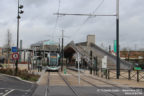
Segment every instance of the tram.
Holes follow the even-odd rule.
[[[59,60],[60,62],[60,57],[59,53],[50,52],[49,54],[48,52],[47,58],[47,62],[46,71],[59,71],[60,67]]]

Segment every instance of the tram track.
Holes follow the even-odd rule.
[[[110,83],[100,79],[96,78],[86,75],[83,73],[84,74],[80,74],[88,78],[99,81],[99,82],[103,82],[104,83],[112,86],[117,88],[121,88],[122,87],[118,86],[115,84]],[[73,72],[74,72],[74,71],[73,70]]]
[[[84,73],[80,74],[88,78],[99,81],[99,82],[103,82],[104,83],[112,86],[116,88],[122,89],[123,88],[115,84],[107,82],[101,79],[96,78],[91,76],[85,75]],[[133,88],[131,88],[127,86],[126,86],[125,90],[126,88],[131,89]],[[68,69],[71,71],[76,72],[74,70]]]
[[[50,83],[50,72],[48,72],[48,80],[47,85],[45,89],[45,96],[48,96]]]
[[[69,88],[70,90],[71,88],[71,90],[75,95],[76,96],[80,96],[77,91],[73,88],[67,79],[66,79],[58,72],[59,75]]]
[[[82,74],[83,76],[81,78],[82,81],[93,87],[97,89],[95,92],[96,92],[95,96],[124,96],[124,93],[123,95],[119,95],[116,93],[111,92],[107,91],[100,91],[102,92],[98,91],[96,91],[101,89],[103,88],[101,86],[97,86],[96,84],[93,83],[95,82],[89,81],[91,79],[99,81],[113,86],[119,88],[121,88],[116,86],[116,85],[103,81],[90,76],[88,76],[84,74]],[[66,78],[67,75],[64,75],[59,72],[56,72],[58,75],[55,74],[56,77],[57,75],[60,79],[61,77],[61,79],[63,83],[64,84],[69,88],[72,93],[70,93],[71,95],[72,96],[88,96],[88,94],[86,95],[84,91],[84,94],[82,90],[81,91],[78,89],[77,89],[76,85],[75,88],[71,82],[71,79],[69,78]],[[48,79],[47,85],[45,89],[45,96],[49,96],[51,94],[50,91],[50,82],[52,78],[52,80],[55,79],[50,76],[50,72],[48,72],[48,77],[47,81]],[[73,73],[73,71],[68,71],[69,74],[71,74],[67,76],[72,76],[71,78],[73,77],[77,78],[78,76]],[[100,95],[97,95],[98,94]]]
[[[99,79],[89,76],[88,76],[84,74],[81,74],[88,78],[90,78],[94,80],[96,80],[102,82],[106,84],[108,84],[114,87],[122,89],[120,88],[122,87],[120,87],[115,84],[109,83],[105,81]]]
[[[81,80],[91,85],[91,86],[95,87],[98,90],[98,89],[101,89],[101,87],[97,86],[94,84],[88,81],[89,81],[81,77]],[[104,92],[102,93],[102,96],[119,96],[111,92]],[[103,81],[98,80],[98,81],[117,87],[117,88],[122,88],[115,85],[114,84],[111,84]],[[72,76],[74,76],[75,78],[79,77],[70,72],[67,72],[70,73]],[[91,77],[87,77],[92,79]],[[86,78],[87,76],[85,75]],[[97,79],[95,79],[96,81]],[[84,75],[83,75],[84,76]],[[94,79],[94,78],[93,79]],[[123,95],[122,96],[123,96]]]
[[[69,82],[65,77],[60,74],[62,73],[57,72],[58,75],[68,87],[74,95],[75,96],[80,96],[77,91],[73,88]],[[51,75],[50,77],[50,72],[48,72],[48,81],[47,85],[45,89],[45,95],[43,96],[48,96],[50,91],[49,89],[50,87],[50,81]]]

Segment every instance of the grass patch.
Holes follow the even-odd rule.
[[[31,73],[26,70],[18,70],[17,76],[23,79],[24,80],[33,81],[31,82],[36,82],[39,78],[40,76],[33,73]],[[15,76],[14,74],[14,70],[10,68],[4,69],[3,67],[1,70],[0,68],[0,73],[6,74],[10,75]]]

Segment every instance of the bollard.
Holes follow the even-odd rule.
[[[107,68],[105,71],[105,77],[107,80]]]
[[[139,70],[137,70],[137,82],[139,82]]]
[[[90,69],[90,74],[92,74],[92,68],[88,68]]]
[[[96,75],[98,75],[97,72],[97,67],[96,70]]]
[[[131,70],[128,70],[128,80],[131,80]]]
[[[103,77],[102,72],[102,67],[101,70],[101,77]]]
[[[110,72],[108,68],[108,79],[110,79]]]
[[[64,70],[64,74],[68,73],[67,72],[65,67]]]

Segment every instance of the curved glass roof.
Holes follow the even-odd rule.
[[[54,41],[50,40],[46,41],[45,42],[44,40],[43,45],[57,45],[58,43]]]
[[[58,45],[58,43],[54,41],[50,40],[43,40],[45,41],[40,41],[36,43],[31,45],[32,46],[37,46],[50,45]]]

